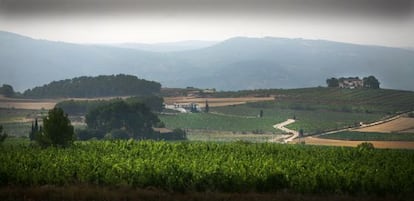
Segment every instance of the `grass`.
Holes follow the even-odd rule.
[[[414,110],[414,92],[410,91],[383,89],[344,89],[319,87],[317,88],[283,89],[245,90],[247,91],[229,92],[220,92],[213,95],[216,97],[231,97],[254,96],[267,96],[274,95],[279,102],[283,102],[289,104],[304,104],[333,109],[346,110],[350,110],[358,112],[367,112],[371,113],[375,112],[386,113],[394,113],[404,111]]]
[[[23,120],[26,118],[35,118],[39,116],[43,116],[43,115],[47,114],[47,111],[41,110],[37,110],[17,109],[12,109],[0,108],[0,124],[8,122],[14,122]]]
[[[22,137],[23,136],[28,136],[31,128],[31,123],[29,122],[9,122],[11,123],[6,123],[2,124],[5,132],[10,136]]]
[[[208,131],[210,132],[203,130],[191,130],[187,131],[187,139],[191,141],[204,141],[225,142],[235,142],[239,141],[252,142],[269,142],[269,140],[276,138],[280,136],[280,134],[269,134],[271,133],[264,134],[260,134],[246,133],[240,132],[218,131]]]
[[[23,145],[25,146],[30,144],[31,143],[29,139],[26,137],[20,137],[12,136],[8,136],[5,140],[1,145],[8,146],[18,146]]]
[[[368,113],[346,112],[326,110],[314,108],[311,105],[307,107],[302,107],[302,109],[290,109],[287,104],[276,101],[270,102],[250,103],[242,105],[212,108],[212,111],[226,114],[246,116],[253,116],[259,114],[263,109],[264,119],[272,119],[273,124],[281,122],[287,119],[296,117],[296,122],[286,127],[295,130],[304,129],[305,133],[312,133],[321,132],[327,130],[335,129],[352,126],[360,122],[371,122],[382,118],[386,114],[374,113]]]
[[[297,122],[286,127],[295,130],[304,129],[305,133],[309,134],[352,126],[361,122],[370,122],[378,120],[385,116],[385,114],[375,113],[368,113],[346,112],[335,111],[307,108],[309,109],[290,109],[283,103],[281,103],[277,102],[269,102],[251,103],[240,105],[210,108],[212,113],[200,113],[169,115],[161,115],[160,118],[166,125],[166,127],[171,128],[201,129],[206,130],[232,131],[247,132],[257,131],[272,132],[276,131],[273,127],[273,125],[284,121],[290,118],[296,117]],[[260,112],[263,109],[263,118],[256,117]]]
[[[160,119],[165,123],[167,128],[199,129],[208,130],[230,131],[253,132],[259,131],[268,132],[274,132],[275,130],[272,126],[283,119],[263,118],[250,118],[242,116],[229,116],[216,114],[206,113],[187,113],[189,114],[165,115],[159,115]]]
[[[342,140],[361,141],[365,141],[363,140],[370,141],[414,141],[414,133],[388,133],[366,132],[360,132],[344,131],[346,132],[342,132],[336,133],[320,136],[321,138],[332,139]]]

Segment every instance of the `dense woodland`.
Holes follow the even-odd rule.
[[[62,108],[67,114],[72,115],[85,115],[87,112],[92,110],[103,105],[109,104],[110,103],[122,101],[122,99],[113,99],[109,100],[70,100],[64,101],[57,103],[56,107]],[[130,103],[142,103],[144,104],[152,110],[150,111],[159,112],[162,110],[163,106],[163,99],[162,97],[154,96],[142,96],[140,97],[131,97],[124,100],[125,102]]]
[[[150,95],[159,93],[161,88],[161,84],[157,82],[140,79],[132,75],[118,74],[120,75],[103,75],[95,77],[90,77],[84,76],[58,81],[54,81],[45,85],[26,90],[23,94],[24,97],[35,98],[49,98],[72,97],[86,98],[93,97],[121,96],[142,95]]]

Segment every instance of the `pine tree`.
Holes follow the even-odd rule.
[[[29,138],[31,141],[35,140],[35,137],[38,132],[39,132],[38,120],[36,117],[35,122],[34,124],[32,121],[31,132],[29,134]]]
[[[206,99],[205,106],[205,112],[208,113],[209,111],[209,105],[207,100]]]

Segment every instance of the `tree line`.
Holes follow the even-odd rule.
[[[95,77],[91,77],[85,76],[62,80],[58,81],[54,81],[45,85],[24,91],[23,96],[31,98],[46,98],[69,97],[99,97],[112,96],[145,95],[158,94],[161,88],[161,84],[157,82],[140,79],[132,75],[119,74],[117,75],[102,75]]]
[[[42,147],[54,146],[65,147],[71,145],[73,141],[77,139],[81,140],[98,139],[135,139],[140,140],[144,139],[163,140],[186,140],[186,132],[180,129],[176,129],[169,133],[162,133],[154,131],[153,127],[163,127],[163,124],[151,108],[139,100],[133,99],[126,101],[119,99],[114,101],[100,102],[96,107],[88,111],[86,115],[86,120],[87,128],[75,131],[67,114],[62,108],[56,107],[50,110],[47,116],[43,118],[43,125],[39,124],[37,119],[32,123],[32,127],[29,136],[30,140],[35,141]],[[146,100],[160,100],[156,98]]]
[[[62,101],[56,104],[56,107],[62,108],[64,111],[70,115],[84,115],[90,111],[99,107],[100,106],[115,102],[124,101],[128,103],[143,103],[148,107],[154,112],[160,112],[163,108],[163,103],[164,101],[162,97],[156,96],[139,96],[135,97],[131,97],[124,100],[119,98],[108,100],[72,100]]]

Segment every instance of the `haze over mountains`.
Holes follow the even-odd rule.
[[[169,44],[169,49],[165,46],[165,52],[161,46],[124,45],[111,46],[74,44],[41,40],[37,40],[7,32],[0,32],[0,84],[6,83],[11,85],[18,91],[48,83],[52,81],[86,75],[119,74],[132,74],[145,79],[158,81],[162,83],[163,87],[185,87],[190,86],[206,88],[216,88],[220,90],[233,90],[263,88],[287,88],[324,86],[326,78],[330,77],[375,75],[380,81],[382,88],[389,88],[409,90],[414,90],[414,51],[396,48],[350,44],[318,40],[290,39],[268,37],[264,38],[254,38],[236,37],[217,43],[211,43],[207,42],[198,47],[180,49],[179,45]]]

